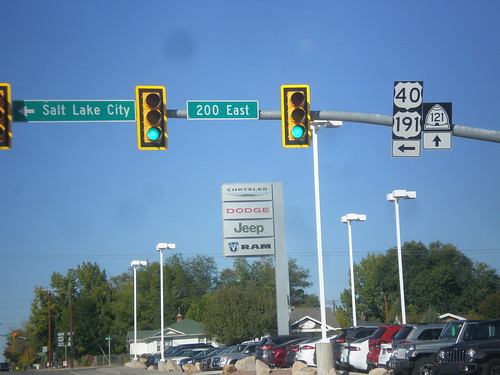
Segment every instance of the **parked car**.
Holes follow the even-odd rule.
[[[376,331],[378,327],[374,326],[354,326],[356,327],[345,328],[341,329],[338,335],[335,336],[332,341],[333,345],[333,350],[334,360],[337,364],[341,362],[341,352],[343,348],[343,345],[348,344],[359,339],[367,337],[371,335]]]
[[[187,349],[200,349],[198,350],[214,348],[211,344],[199,343],[193,343],[191,344],[182,344],[174,346],[169,347],[164,350],[164,358],[167,359],[175,356],[181,351]],[[155,353],[148,356],[146,360],[146,364],[149,368],[149,366],[157,366],[159,361],[161,358],[161,353]]]
[[[199,349],[184,349],[172,356],[164,357],[169,360],[170,360],[179,365],[182,360],[191,358],[197,354],[202,353],[203,353],[207,350]]]
[[[398,345],[403,344],[407,344],[421,342],[427,342],[433,340],[437,340],[445,324],[446,323],[419,323],[415,324],[405,324],[393,337],[391,343],[383,343],[381,344],[377,367],[389,368],[389,364],[393,351],[397,350]]]
[[[446,323],[418,323],[416,324],[407,324],[403,325],[403,328],[396,333],[393,338],[392,341],[393,348],[397,347],[397,345],[402,344],[415,343],[421,341],[437,340],[442,330]]]
[[[464,336],[463,342],[442,348],[438,352],[436,364],[432,369],[434,374],[451,374],[455,375],[462,374],[478,374],[493,375],[500,374],[500,319],[486,320],[479,322],[469,334]]]
[[[269,352],[268,361],[265,363],[270,367],[287,367],[285,360],[287,348],[293,345],[304,342],[309,338],[301,337],[284,343],[280,345],[274,346],[269,349],[270,353]]]
[[[256,350],[256,358],[267,364],[269,361],[271,347],[275,346],[280,345],[291,340],[298,339],[305,339],[305,337],[297,335],[278,335],[276,336],[269,336],[262,339],[259,343]]]
[[[246,357],[254,355],[258,344],[257,342],[253,343],[241,344],[233,346],[231,350],[228,350],[218,355],[213,356],[210,367],[212,369],[221,369],[228,365],[237,363],[235,362]]]
[[[369,350],[366,359],[367,364],[369,369],[373,368],[378,366],[378,359],[381,349],[381,343],[391,343],[393,336],[404,327],[401,325],[388,325],[379,327],[369,338]]]
[[[405,374],[410,373],[413,375],[430,374],[435,364],[437,352],[444,346],[448,346],[454,343],[462,342],[464,337],[468,335],[474,328],[478,324],[478,320],[459,320],[457,321],[451,321],[445,324],[439,337],[437,340],[430,340],[398,345],[397,349],[393,351],[389,364],[390,369],[394,370],[397,374],[401,373]]]
[[[316,344],[321,338],[313,338],[308,340],[292,345],[287,348],[285,359],[285,366],[288,367],[292,366],[295,361],[304,363],[309,366],[317,366],[314,362],[314,357]]]
[[[366,371],[368,367],[366,360],[369,348],[369,337],[365,337],[348,344],[343,345],[341,354],[340,359],[340,367],[344,369],[349,370]]]
[[[233,347],[231,346],[229,347],[223,347],[221,351],[206,357],[201,360],[201,366],[202,370],[208,370],[212,369],[212,360],[219,357],[223,354],[231,351]]]
[[[190,364],[194,365],[198,362],[201,362],[205,358],[216,354],[220,352],[226,348],[224,347],[217,347],[215,348],[207,349],[203,351],[198,353],[192,357],[183,359],[179,361],[179,365],[182,366],[186,364]]]
[[[5,362],[1,362],[0,365],[0,371],[9,371],[9,363]]]

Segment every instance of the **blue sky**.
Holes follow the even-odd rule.
[[[261,110],[280,110],[280,86],[284,84],[310,84],[312,110],[347,111],[392,115],[393,81],[424,81],[424,102],[453,102],[453,123],[498,131],[499,71],[500,62],[498,17],[499,1],[224,1],[51,1],[2,0],[2,48],[0,63],[0,82],[11,83],[13,100],[134,100],[136,85],[165,85],[168,109],[186,109],[186,100],[258,100]],[[97,262],[111,277],[127,271],[133,258],[157,261],[156,242],[174,242],[185,257],[202,254],[214,257],[222,270],[233,263],[222,256],[221,184],[239,182],[284,182],[286,254],[311,271],[312,292],[318,293],[312,149],[284,149],[281,145],[281,122],[274,120],[214,121],[168,119],[169,147],[166,151],[138,151],[135,122],[70,123],[13,123],[13,149],[0,152],[2,189],[0,216],[2,239],[0,245],[2,304],[0,332],[6,334],[28,319],[34,286],[48,286],[52,272],[63,272],[84,262]],[[418,199],[400,202],[402,241],[451,242],[469,257],[499,269],[500,234],[500,146],[496,143],[454,137],[452,150],[423,150],[420,158],[392,158],[391,153],[391,127],[346,122],[340,129],[322,129],[318,135],[326,298],[331,302],[348,286],[348,228],[340,222],[341,216],[351,212],[367,214],[367,222],[353,224],[355,262],[371,252],[383,252],[396,245],[394,205],[386,201],[386,194],[396,189],[416,190]]]

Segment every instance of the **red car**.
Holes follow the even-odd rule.
[[[289,347],[295,345],[303,341],[308,340],[308,338],[298,338],[300,339],[295,339],[282,344],[277,346],[271,347],[270,350],[269,363],[267,364],[271,367],[286,367],[285,359],[288,346]]]
[[[389,325],[387,326],[381,326],[370,336],[369,341],[369,351],[367,355],[366,361],[369,369],[373,368],[378,366],[378,359],[381,349],[381,343],[391,343],[393,337],[399,330],[403,328],[403,325]]]

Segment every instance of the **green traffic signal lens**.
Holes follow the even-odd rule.
[[[158,141],[161,137],[161,131],[160,129],[155,127],[151,127],[147,132],[147,136],[150,141]]]
[[[297,125],[293,127],[291,131],[292,136],[296,139],[300,139],[300,138],[304,137],[305,133],[305,127],[303,126]]]

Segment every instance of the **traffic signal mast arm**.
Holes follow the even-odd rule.
[[[326,120],[373,124],[393,127],[393,116],[357,112],[335,111],[310,111],[311,121],[320,120]],[[452,132],[454,136],[485,141],[500,143],[500,131],[496,130],[477,128],[460,125],[452,125]],[[259,120],[281,120],[281,111],[277,110],[269,111],[259,110]],[[187,110],[167,110],[167,118],[187,118]]]

